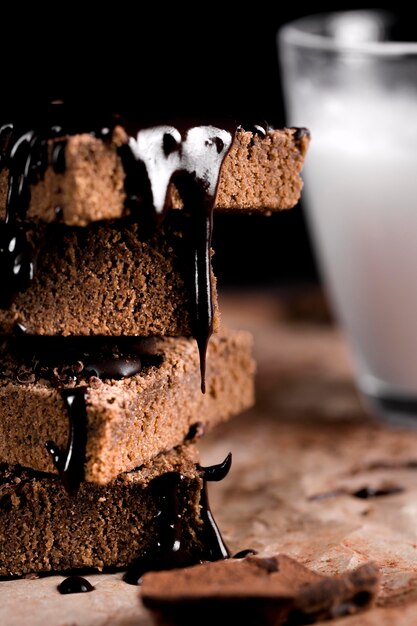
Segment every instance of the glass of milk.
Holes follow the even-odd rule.
[[[355,11],[308,16],[286,25],[278,32],[278,44],[289,123],[293,126],[307,126],[313,134],[304,172],[305,186],[304,197],[312,236],[325,284],[336,314],[347,334],[356,366],[358,385],[368,404],[378,416],[398,423],[417,424],[417,43],[395,41],[390,38],[397,26],[392,15],[375,11]]]

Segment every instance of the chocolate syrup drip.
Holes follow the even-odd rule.
[[[65,155],[66,141],[57,141],[52,148],[51,161],[54,172],[58,174],[64,174],[66,167]]]
[[[188,262],[190,270],[189,275],[189,286],[192,297],[193,307],[191,313],[192,332],[196,340],[200,359],[201,390],[204,394],[206,390],[206,354],[209,340],[213,330],[213,324],[214,310],[212,297],[211,248],[213,225],[213,211],[214,201],[206,204],[199,188],[193,189],[191,185],[187,185],[188,181],[182,177],[177,179],[182,197],[187,199],[187,206],[197,207],[189,212],[185,236],[188,243]]]
[[[67,446],[65,451],[61,450],[51,441],[46,442],[46,448],[51,455],[52,459],[67,492],[71,496],[76,495],[80,485],[84,478],[84,467],[86,451],[87,435],[87,409],[86,405],[87,387],[76,387],[71,389],[65,389],[61,390],[61,395],[65,404],[69,420],[69,433]]]
[[[200,560],[205,561],[213,561],[230,558],[230,553],[222,537],[219,529],[215,521],[209,505],[207,482],[217,482],[222,480],[226,477],[230,470],[232,462],[232,455],[230,452],[223,462],[216,465],[205,467],[197,466],[200,474],[203,480],[203,485],[200,502],[201,510],[201,515],[203,523],[202,538],[203,551]]]
[[[140,584],[143,576],[148,571],[157,571],[182,567],[193,563],[188,552],[184,549],[182,527],[183,523],[179,498],[179,487],[185,476],[177,472],[169,472],[153,480],[151,486],[157,507],[156,520],[157,529],[154,545],[133,562],[124,576],[124,581],[130,584]]]
[[[251,549],[244,549],[235,554],[232,558],[235,559],[242,559],[247,557],[248,556],[256,555],[259,553],[255,550]]]
[[[266,137],[267,133],[270,128],[268,122],[265,120],[258,120],[254,121],[249,121],[243,122],[240,126],[243,130],[251,132],[253,134],[261,136],[262,138]]]
[[[60,583],[57,587],[59,593],[63,595],[66,594],[85,593],[93,591],[95,588],[89,581],[82,577],[78,576],[70,576]]]
[[[33,277],[35,269],[36,257],[35,249],[30,240],[30,231],[24,226],[12,220],[0,224],[0,308],[8,308],[13,300],[14,295],[26,289]]]
[[[200,538],[202,542],[203,548],[200,556],[199,561],[213,561],[222,560],[230,558],[230,553],[223,539],[220,531],[214,518],[209,504],[207,484],[205,480],[203,480],[203,486],[200,499],[201,515],[203,523],[203,527]]]
[[[221,166],[232,143],[232,133],[211,125],[189,126],[179,128],[175,126],[161,125],[137,130],[136,137],[130,136],[129,147],[136,160],[144,165],[149,183],[151,200],[158,222],[162,219],[168,208],[169,188],[172,182],[179,191],[188,220],[186,239],[188,243],[190,275],[190,290],[193,295],[192,330],[197,342],[200,358],[201,380],[201,390],[205,392],[206,355],[208,342],[213,330],[213,312],[211,266],[212,217]],[[126,189],[133,189],[128,175],[126,181]],[[132,169],[131,158],[125,156],[124,160]],[[137,201],[138,193],[132,193]],[[140,175],[143,183],[143,171]]]
[[[231,468],[232,462],[232,453],[229,453],[223,462],[219,464],[211,466],[206,467],[202,467],[198,464],[197,467],[202,477],[205,481],[218,482],[224,479],[228,474]]]
[[[231,465],[231,453],[222,464],[203,468],[197,464],[197,468],[203,480],[200,496],[202,527],[198,539],[198,544],[192,553],[185,549],[184,542],[186,531],[184,520],[182,519],[179,489],[184,476],[177,472],[169,472],[153,480],[151,486],[154,491],[154,497],[157,504],[156,523],[156,535],[154,545],[141,556],[132,563],[124,577],[125,582],[129,584],[140,584],[143,576],[146,572],[173,569],[189,566],[204,561],[212,561],[229,558],[230,554],[222,538],[209,506],[207,490],[207,481],[220,481],[227,475]]]

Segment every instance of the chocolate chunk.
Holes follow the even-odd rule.
[[[366,564],[337,576],[324,576],[306,568],[288,556],[282,554],[267,558],[250,556],[242,560],[229,560],[202,564],[174,572],[149,573],[144,576],[141,597],[144,605],[152,611],[156,622],[162,625],[169,617],[169,623],[184,626],[195,624],[197,610],[199,625],[206,626],[214,624],[229,625],[231,615],[234,622],[259,626],[269,626],[309,624],[338,616],[360,612],[371,606],[377,594],[379,583],[379,571],[373,563]]]

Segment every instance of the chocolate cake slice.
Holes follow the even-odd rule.
[[[24,198],[27,219],[51,222],[58,219],[69,225],[84,226],[93,221],[119,218],[136,209],[149,198],[149,178],[136,163],[137,145],[147,124],[125,123],[118,117],[83,119],[63,121],[59,105],[55,105],[55,111],[49,113],[49,118],[20,126],[16,124],[13,132],[13,121],[0,127],[0,149],[2,169],[0,173],[0,219],[5,210],[8,191],[15,164],[6,158],[23,135],[27,138],[27,148],[23,142],[20,147],[22,158],[33,152],[32,170],[26,177],[27,192]],[[265,125],[252,124],[245,128],[229,121],[196,126],[182,122],[178,124],[157,124],[153,127],[161,130],[161,152],[167,161],[176,149],[176,141],[182,141],[190,129],[211,128],[211,135],[227,135],[219,140],[228,144],[221,147],[216,179],[217,193],[214,207],[219,210],[270,211],[289,208],[295,205],[299,198],[302,186],[300,175],[309,141],[309,134],[303,129],[273,129]],[[161,187],[167,189],[166,207],[183,207],[180,185],[168,178]],[[218,142],[213,145],[215,151],[221,146]]]
[[[137,559],[153,552],[157,543],[165,540],[161,516],[173,520],[177,511],[181,516],[180,522],[176,519],[176,533],[183,559],[193,563],[192,556],[201,549],[201,534],[204,529],[201,505],[201,495],[204,485],[196,463],[198,459],[194,446],[189,445],[161,454],[149,464],[128,473],[123,473],[106,486],[83,482],[76,498],[69,497],[58,478],[0,463],[0,576],[18,576],[35,572],[63,571],[84,568],[102,569],[106,567],[125,568]]]
[[[250,407],[254,396],[254,364],[251,353],[252,339],[249,333],[242,331],[224,331],[212,337],[208,350],[206,394],[201,393],[198,349],[192,339],[181,338],[131,342],[120,338],[102,343],[94,338],[64,339],[41,337],[6,340],[0,351],[2,365],[0,377],[0,459],[12,465],[17,464],[39,471],[60,473],[69,490],[74,492],[83,480],[105,484],[121,473],[131,470],[149,461],[159,453],[182,443],[195,423],[208,428]]]
[[[163,228],[157,233],[151,232],[142,224],[126,220],[93,224],[86,228],[70,228],[63,225],[33,226],[32,235],[43,242],[37,260],[37,269],[27,288],[10,299],[4,284],[0,290],[0,304],[3,299],[4,308],[0,308],[0,334],[20,333],[23,329],[26,333],[40,335],[179,336],[191,336],[194,332],[192,309],[194,305],[190,272],[192,262],[179,220],[167,215]],[[212,274],[213,331],[217,331],[220,324],[215,279]]]

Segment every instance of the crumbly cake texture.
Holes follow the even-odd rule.
[[[252,356],[252,337],[246,331],[223,331],[211,338],[208,349],[207,368],[207,391],[202,395],[200,388],[200,367],[197,347],[194,339],[178,338],[157,339],[152,351],[163,356],[160,365],[150,365],[136,375],[119,380],[89,380],[79,383],[87,386],[87,440],[85,466],[85,480],[105,484],[122,472],[126,472],[147,462],[159,453],[182,443],[192,425],[199,421],[208,428],[250,407],[254,400],[254,362]],[[69,419],[61,394],[52,381],[36,377],[35,382],[25,373],[22,380],[31,381],[18,383],[18,376],[22,363],[10,356],[7,344],[1,349],[2,371],[0,377],[0,460],[13,465],[18,464],[38,471],[55,472],[54,466],[44,444],[51,439],[60,449],[65,449],[68,438]]]
[[[190,290],[190,279],[187,274],[192,263],[182,234],[180,220],[166,218],[164,228],[152,235],[146,226],[128,221],[91,224],[89,228],[69,228],[63,225],[33,226],[33,236],[42,243],[33,280],[25,291],[17,294],[8,308],[0,310],[0,334],[14,333],[18,324],[24,327],[27,333],[40,335],[185,336],[192,336],[190,309],[192,305]],[[215,278],[212,273],[212,291],[214,311],[213,330],[218,331],[220,323]]]
[[[56,221],[58,208],[61,221],[73,226],[84,226],[93,221],[119,218],[125,214],[124,170],[117,149],[128,140],[122,127],[115,127],[112,141],[106,142],[89,134],[83,134],[66,137],[65,159],[66,169],[64,174],[56,173],[51,166],[47,168],[44,179],[31,187],[31,200],[27,216],[28,220]],[[222,165],[215,208],[221,210],[271,211],[293,207],[299,199],[302,187],[300,174],[309,142],[309,135],[296,129],[269,130],[265,137],[238,128],[233,144]],[[7,190],[8,171],[4,170],[0,176],[0,217],[4,212]],[[167,206],[181,207],[181,201],[175,187],[171,184]],[[49,152],[53,152],[54,140],[49,140]]]
[[[230,615],[237,623],[254,624],[261,626],[277,626],[281,624],[306,624],[360,612],[372,605],[379,587],[379,575],[377,567],[372,562],[337,576],[324,576],[306,568],[288,556],[281,554],[273,557],[261,558],[252,555],[244,559],[201,564],[178,571],[151,573],[145,575],[141,591],[141,598],[146,607],[152,610],[157,624],[161,626],[186,626],[195,624],[195,616],[198,611],[198,623],[204,626],[214,624],[230,624]]]
[[[182,545],[191,551],[198,541],[198,532],[201,524],[200,513],[200,491],[202,483],[196,468],[197,454],[193,445],[187,445],[160,455],[150,463],[132,472],[121,474],[106,487],[83,482],[76,498],[69,497],[57,477],[3,464],[0,465],[0,535],[3,539],[0,543],[0,576],[17,576],[37,572],[62,571],[81,568],[125,567],[151,547],[156,535],[155,519],[157,511],[151,481],[167,472],[179,472],[185,477],[179,484],[177,493],[183,521],[182,528]]]

